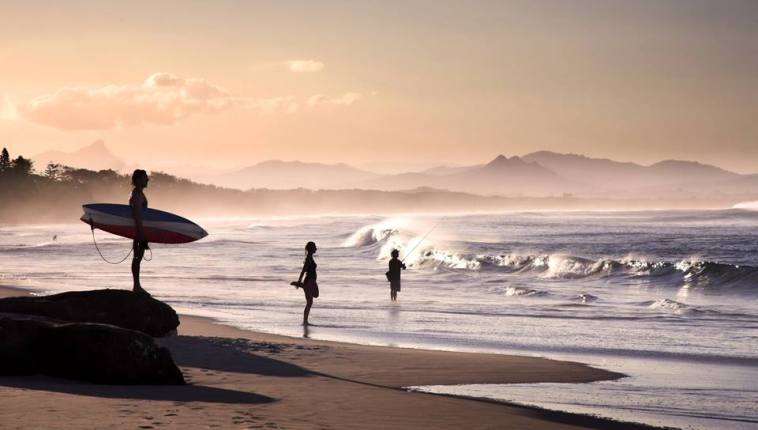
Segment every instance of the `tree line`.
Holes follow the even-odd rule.
[[[33,163],[31,160],[19,155],[16,159],[11,159],[8,149],[4,147],[0,153],[0,176],[25,176],[31,174],[33,170]]]

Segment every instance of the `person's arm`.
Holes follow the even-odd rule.
[[[406,265],[405,264],[401,262],[401,267],[404,271],[406,269]]]
[[[298,283],[301,283],[304,275],[305,274],[308,263],[307,258],[304,262],[303,267],[301,271],[300,275],[298,279]]]
[[[136,240],[139,242],[146,242],[144,231],[141,207],[141,202],[137,202],[135,196],[133,195],[130,200],[130,204],[133,218],[135,222],[136,232]]]

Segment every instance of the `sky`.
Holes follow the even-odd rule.
[[[758,2],[721,0],[639,1],[585,0],[523,1],[160,1],[0,1],[0,145],[27,157],[51,149],[71,151],[102,138],[113,152],[128,162],[150,166],[176,164],[219,167],[242,166],[272,159],[403,167],[481,163],[501,154],[511,156],[546,150],[645,163],[674,158],[701,161],[744,173],[758,173]]]

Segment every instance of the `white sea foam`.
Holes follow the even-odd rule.
[[[731,208],[735,209],[754,210],[758,210],[758,201],[747,201],[745,202],[741,202],[736,204]]]

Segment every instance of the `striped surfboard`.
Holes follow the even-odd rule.
[[[149,208],[142,209],[143,227],[147,242],[157,243],[185,243],[192,242],[207,236],[207,232],[198,225],[180,216],[167,212]],[[132,239],[136,238],[136,229],[130,205],[121,204],[97,203],[83,205],[84,213],[80,219],[91,226],[116,235]]]

